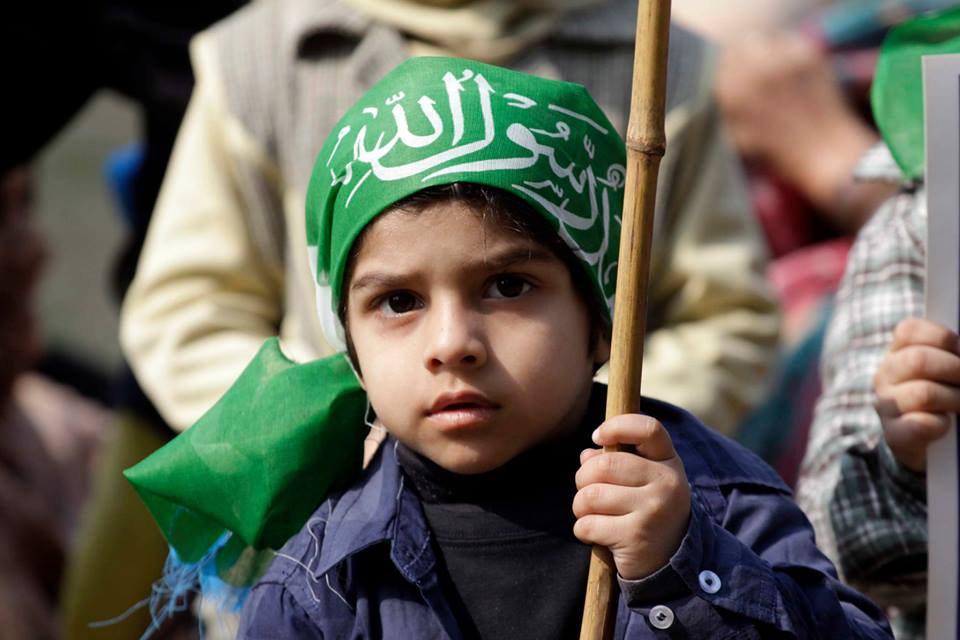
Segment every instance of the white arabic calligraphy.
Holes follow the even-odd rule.
[[[556,124],[556,132],[550,132],[540,129],[530,129],[534,132],[548,137],[560,139],[568,142],[571,131],[569,125],[565,122],[559,120]]]
[[[524,170],[545,160],[554,178],[537,181],[527,180],[511,186],[559,221],[559,233],[585,262],[596,267],[604,286],[609,284],[617,262],[604,264],[608,258],[610,219],[619,220],[610,210],[610,193],[624,189],[626,171],[623,165],[616,163],[610,165],[598,176],[593,165],[598,147],[591,135],[583,134],[581,150],[570,156],[564,143],[570,143],[572,132],[571,120],[555,119],[553,130],[528,127],[518,122],[496,124],[492,100],[497,92],[482,74],[466,69],[458,76],[449,71],[442,77],[447,104],[438,110],[437,100],[424,94],[415,101],[422,117],[417,132],[412,131],[407,109],[412,106],[406,92],[400,91],[385,99],[392,121],[392,132],[381,130],[371,146],[369,140],[378,125],[379,109],[367,106],[361,112],[373,118],[353,133],[352,158],[347,158],[340,177],[331,169],[332,185],[352,183],[354,162],[365,164],[367,170],[351,190],[346,200],[347,207],[371,175],[383,183],[419,176],[424,183],[449,174]],[[404,163],[391,165],[386,162],[394,150],[431,147],[444,138],[446,125],[452,125],[449,140],[439,152]],[[549,103],[549,110],[585,124],[603,135],[609,135],[608,130],[586,115]],[[473,109],[478,108],[483,131],[466,140],[465,101],[468,97]],[[571,234],[593,230],[599,221],[603,231],[600,246],[590,252]],[[519,148],[519,155],[477,158],[477,153],[492,145],[499,132],[501,149]],[[500,96],[508,106],[526,110],[539,105],[535,100],[516,93],[506,93]],[[341,148],[341,142],[353,131],[343,126],[327,162],[328,166]],[[574,193],[583,197],[574,208],[589,207],[589,211],[569,211],[568,206]],[[440,116],[444,108],[449,109],[450,121]],[[565,185],[574,191],[566,198]],[[475,86],[476,94],[466,93]]]
[[[448,72],[443,76],[443,80],[445,87],[450,108],[453,125],[453,136],[452,145],[457,145],[460,141],[464,133],[464,119],[461,101],[461,93],[465,90],[462,84],[475,76],[471,70],[464,70],[462,77],[458,80],[452,73]]]
[[[370,165],[376,177],[382,181],[390,181],[408,178],[455,159],[472,154],[483,149],[493,142],[496,133],[490,97],[495,91],[481,74],[476,74],[473,79],[480,93],[481,111],[484,124],[484,136],[481,140],[448,149],[429,157],[405,164],[392,167],[385,166],[380,162],[393,148],[402,136],[410,134],[400,126],[406,122],[397,122],[397,134],[387,143],[382,145],[382,134],[372,149],[365,149],[366,125],[358,131],[356,145],[356,159]]]
[[[327,160],[326,165],[329,166],[341,143],[344,138],[349,134],[351,128],[350,126],[342,127],[338,133],[337,141]]]
[[[534,100],[525,96],[511,92],[509,93],[503,94],[503,98],[507,101],[508,106],[524,109],[528,109],[538,105],[538,103]]]
[[[549,188],[554,192],[557,197],[561,198],[564,196],[564,192],[562,188],[551,180],[545,180],[540,182],[526,181],[524,183],[525,185],[535,189]]]
[[[554,104],[548,104],[549,109],[580,120],[586,123],[601,133],[605,135],[609,133],[607,129],[603,127],[590,118],[584,115],[567,109]]]

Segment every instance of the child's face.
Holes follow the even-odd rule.
[[[585,414],[595,365],[607,357],[605,341],[591,351],[588,309],[576,293],[565,264],[536,242],[482,221],[479,215],[459,201],[432,203],[419,213],[396,211],[381,216],[366,232],[348,286],[347,322],[366,390],[379,419],[395,437],[446,469],[460,473],[478,473],[494,469],[535,444],[573,430]]]

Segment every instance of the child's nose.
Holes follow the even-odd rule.
[[[482,336],[482,318],[460,304],[449,303],[435,304],[433,310],[434,322],[430,323],[425,354],[425,364],[429,370],[434,371],[444,368],[480,367],[487,361],[487,348]]]

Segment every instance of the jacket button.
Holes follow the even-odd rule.
[[[721,589],[722,583],[718,575],[712,571],[708,570],[700,571],[698,578],[700,587],[706,594],[716,594]]]
[[[651,625],[656,629],[665,630],[671,627],[675,618],[673,611],[669,607],[662,605],[657,605],[651,609],[648,617]]]

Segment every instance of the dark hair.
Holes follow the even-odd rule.
[[[565,265],[570,275],[574,291],[587,307],[590,321],[589,347],[592,351],[597,345],[601,335],[610,338],[610,324],[605,311],[605,302],[599,300],[590,274],[546,219],[524,200],[502,189],[476,183],[458,182],[424,189],[401,200],[383,212],[401,211],[417,215],[432,204],[449,201],[463,202],[479,215],[484,224],[490,223],[513,232],[547,249]],[[337,312],[345,330],[348,357],[359,374],[360,370],[347,321],[348,287],[357,257],[362,247],[368,225],[358,237],[351,250],[344,271],[342,293]]]

